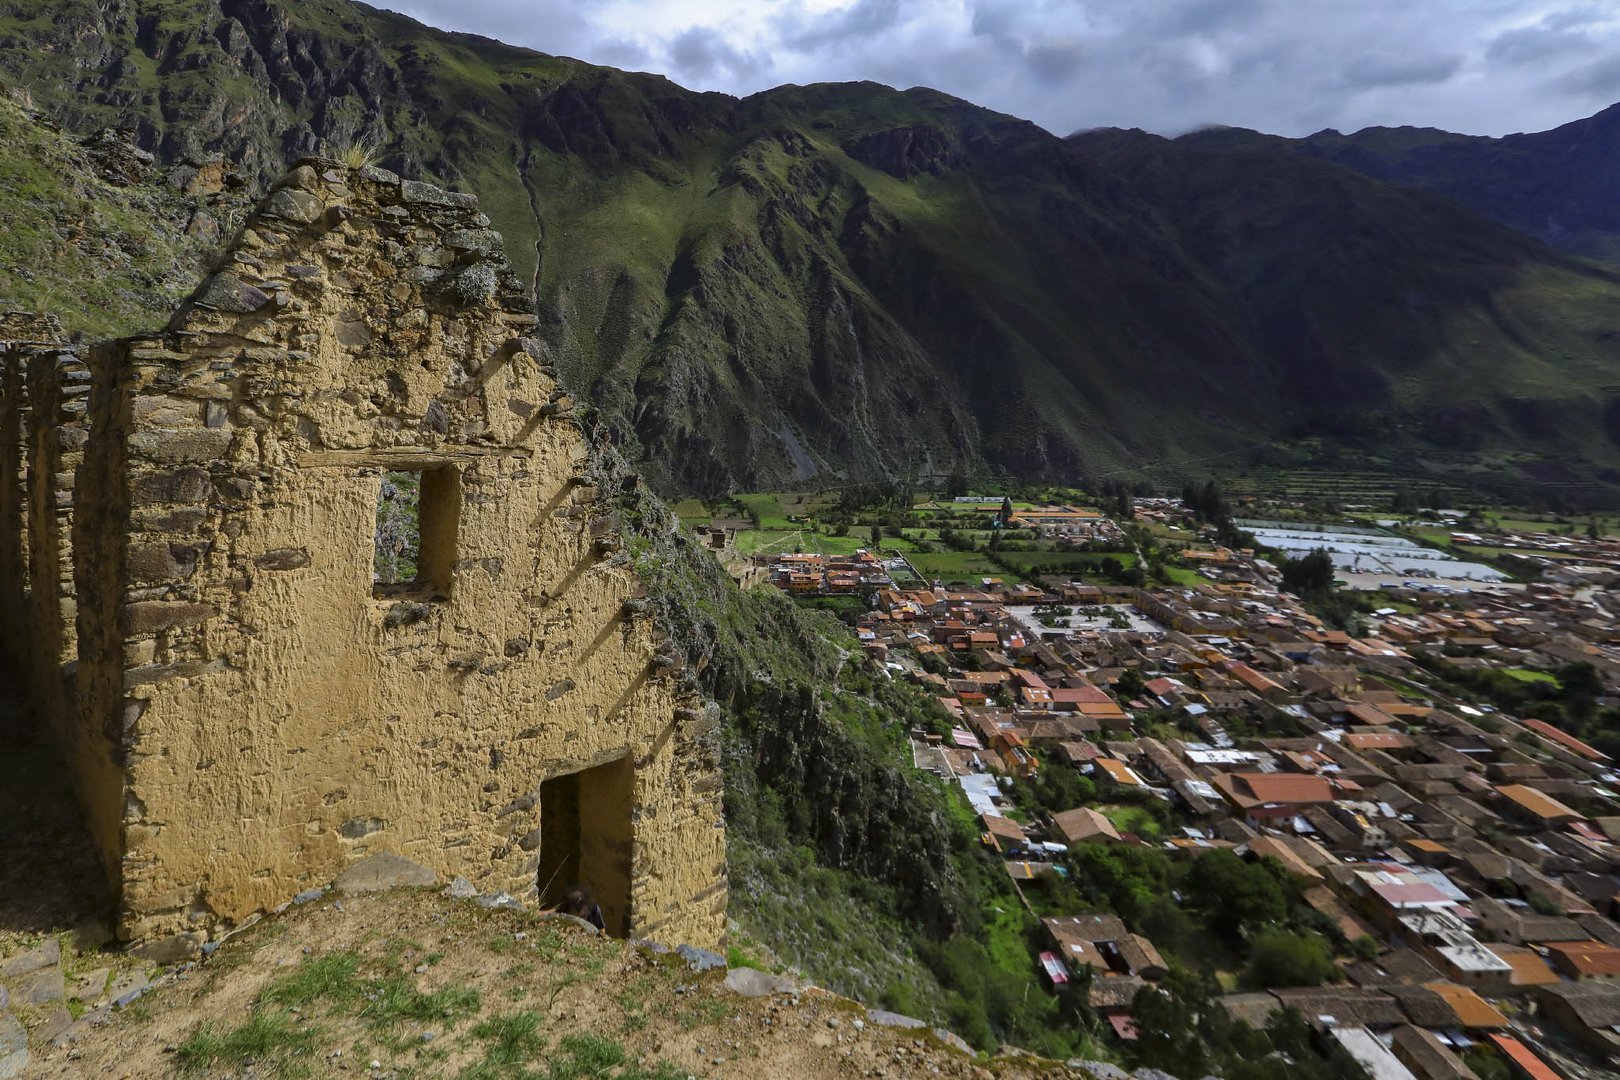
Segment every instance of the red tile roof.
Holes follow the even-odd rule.
[[[1514,1037],[1492,1032],[1490,1037],[1507,1056],[1532,1080],[1562,1080],[1562,1077]]]
[[[1053,702],[1082,704],[1086,703],[1103,704],[1114,704],[1113,699],[1103,690],[1095,686],[1084,686],[1075,688],[1052,688]]]
[[[1558,743],[1567,749],[1592,761],[1610,761],[1610,757],[1582,741],[1543,721],[1534,718],[1522,720],[1524,726]]]
[[[1233,776],[1238,791],[1262,802],[1275,803],[1317,803],[1334,801],[1334,793],[1331,784],[1323,777],[1311,775],[1272,773],[1241,773]]]
[[[1548,943],[1546,947],[1553,956],[1554,965],[1579,978],[1599,978],[1620,976],[1620,947],[1593,940],[1583,941]]]

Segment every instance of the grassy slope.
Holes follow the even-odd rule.
[[[773,588],[739,592],[709,554],[673,530],[673,517],[654,498],[628,498],[629,547],[656,603],[661,623],[683,650],[703,692],[726,714],[724,753],[732,915],[745,935],[821,983],[861,1000],[947,1023],[981,1047],[1007,1041],[1061,1055],[1074,1051],[1074,1033],[1053,1023],[1058,1004],[1039,985],[1023,936],[1031,930],[1000,867],[980,849],[973,819],[960,795],[913,767],[905,732],[911,725],[942,726],[944,714],[921,690],[864,673],[853,634],[826,613],[803,610]],[[749,498],[763,516],[781,508],[772,496]],[[987,980],[980,963],[996,962],[998,972]]]
[[[843,999],[813,994],[789,1004],[782,998],[746,999],[723,989],[723,971],[694,974],[679,960],[540,919],[532,912],[487,909],[425,888],[310,902],[265,920],[226,944],[203,963],[78,1036],[71,1051],[38,1045],[29,1075],[67,1077],[108,1074],[159,1077],[245,1075],[286,1079],[352,1074],[420,1077],[659,1080],[712,1075],[771,1075],[787,1080],[866,1076],[900,1066],[950,1077],[983,1075],[982,1069],[925,1033],[890,1031],[869,1022],[853,1027],[862,1012]],[[998,1076],[1070,1075],[1050,1061],[994,1062]]]
[[[95,339],[142,329],[163,321],[169,308],[194,287],[208,245],[183,233],[196,202],[163,189],[158,182],[120,188],[100,180],[82,149],[68,137],[35,122],[10,97],[0,96],[0,309],[43,310],[59,315],[65,330]],[[215,212],[228,223],[230,210]]]

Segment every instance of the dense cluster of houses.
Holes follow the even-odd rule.
[[[882,562],[868,551],[861,550],[847,556],[812,553],[776,553],[756,557],[755,564],[767,570],[769,582],[784,591],[798,595],[855,595],[867,590],[892,586],[893,582]]]
[[[1551,669],[1580,660],[1592,664],[1610,694],[1620,687],[1620,627],[1585,594],[1556,583],[1442,599],[1415,592],[1373,616],[1360,637],[1329,629],[1278,590],[1275,570],[1252,554],[1216,548],[1193,553],[1207,581],[1196,587],[1133,589],[1066,581],[906,589],[882,585],[858,630],[867,654],[887,671],[927,686],[955,720],[950,736],[914,732],[916,763],[960,784],[1015,883],[1062,871],[1060,852],[1086,844],[1153,844],[1186,859],[1217,848],[1276,860],[1300,883],[1306,902],[1361,947],[1340,958],[1341,979],[1326,986],[1230,994],[1227,1007],[1257,1024],[1282,1007],[1295,1008],[1379,1077],[1470,1077],[1460,1055],[1484,1042],[1523,1076],[1583,1075],[1579,1061],[1620,1061],[1620,776],[1607,756],[1552,724],[1513,717],[1437,689],[1416,659],[1422,652],[1444,665]],[[1166,970],[1155,945],[1109,912],[1076,912],[1044,920],[1050,946],[1038,960],[1053,985],[1081,984],[1120,1038],[1132,1039],[1131,1001]],[[1100,792],[1096,802],[1038,820],[1015,821],[1004,778],[1051,768],[1082,769]],[[1175,825],[1140,836],[1117,807],[1161,800]]]

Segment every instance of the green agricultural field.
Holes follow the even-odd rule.
[[[1542,683],[1549,684],[1555,687],[1561,687],[1561,682],[1556,676],[1548,672],[1522,668],[1505,668],[1500,670],[1503,675],[1525,683]]]
[[[1106,805],[1098,808],[1103,815],[1121,832],[1131,832],[1146,840],[1154,840],[1162,834],[1164,828],[1151,812],[1140,806]]]
[[[760,528],[765,530],[776,529],[788,529],[793,526],[786,514],[777,495],[776,494],[745,494],[737,497],[749,510],[758,513]]]
[[[1136,564],[1138,558],[1134,553],[1124,552],[1032,551],[1026,552],[999,552],[1002,559],[1024,571],[1036,566],[1058,566],[1066,570],[1074,569],[1079,570],[1099,565],[1110,558],[1127,568]]]
[[[971,552],[948,551],[912,555],[908,557],[917,572],[929,578],[937,578],[943,580],[964,580],[985,577],[1007,577],[1006,572],[980,553]]]
[[[1550,551],[1532,548],[1512,548],[1484,545],[1465,545],[1459,544],[1453,546],[1453,551],[1461,557],[1479,560],[1486,560],[1507,557],[1521,557],[1532,556],[1554,560],[1579,561],[1582,557],[1574,553]]]
[[[765,529],[740,531],[736,537],[736,549],[744,555],[805,552],[833,555],[849,555],[869,546],[869,537],[853,533],[840,537],[831,536],[808,529]]]
[[[1195,586],[1208,583],[1210,580],[1191,568],[1171,566],[1164,566],[1164,574],[1171,584],[1179,586]]]

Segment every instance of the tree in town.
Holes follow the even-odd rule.
[[[1145,691],[1145,681],[1139,669],[1135,668],[1125,668],[1116,681],[1114,689],[1121,698],[1127,701],[1140,697]]]
[[[1127,488],[1122,486],[1117,494],[1115,508],[1117,517],[1126,521],[1134,519],[1134,498],[1132,492]]]
[[[1331,946],[1323,936],[1313,931],[1294,931],[1277,928],[1260,930],[1251,940],[1247,976],[1251,985],[1260,988],[1316,986],[1333,978],[1336,973]]]
[[[1288,911],[1289,898],[1282,874],[1272,861],[1263,859],[1248,863],[1229,850],[1214,850],[1198,858],[1188,870],[1185,885],[1192,902],[1205,913],[1211,927],[1236,943],[1246,931],[1283,921]]]
[[[1281,561],[1279,568],[1282,574],[1282,586],[1284,590],[1300,596],[1322,594],[1331,590],[1334,580],[1334,565],[1331,557],[1325,550],[1319,549],[1298,558],[1286,558]]]

